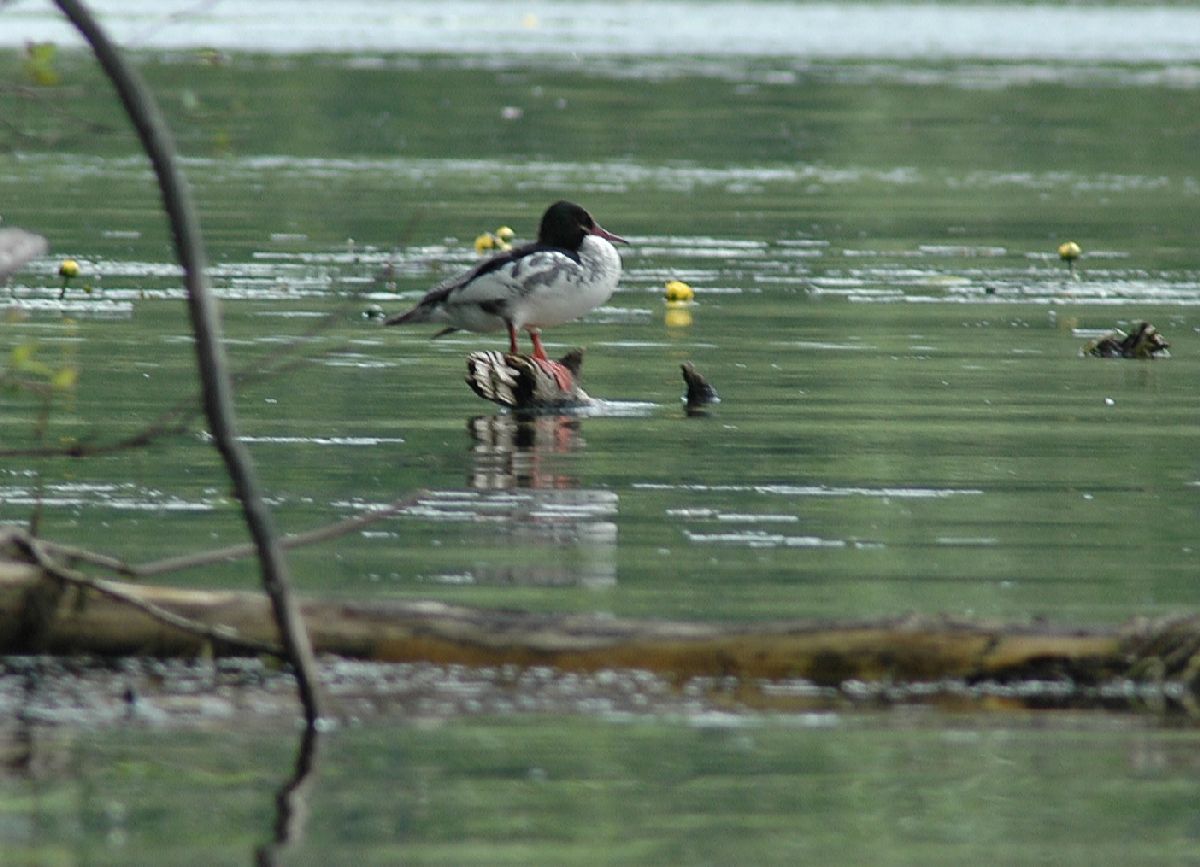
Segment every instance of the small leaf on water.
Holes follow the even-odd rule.
[[[38,86],[52,87],[60,84],[60,77],[54,65],[57,50],[57,46],[49,41],[44,43],[27,43],[24,64],[24,70],[28,79]]]
[[[12,348],[10,355],[10,366],[16,370],[23,370],[28,367],[36,350],[36,344],[32,343],[23,343]]]
[[[55,390],[64,391],[72,390],[76,386],[78,379],[78,370],[74,367],[64,367],[55,372],[51,380],[51,385]]]
[[[49,366],[35,358],[37,347],[36,342],[26,342],[13,347],[10,353],[10,367],[12,371],[34,376],[49,378],[54,374]]]
[[[26,52],[29,58],[35,62],[47,63],[53,61],[57,51],[57,47],[55,43],[51,42],[45,42],[41,43],[27,43],[26,48]]]

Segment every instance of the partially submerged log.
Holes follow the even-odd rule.
[[[1200,671],[1200,616],[1089,629],[1035,624],[993,624],[936,616],[836,622],[810,620],[716,623],[547,614],[473,608],[432,601],[340,601],[313,599],[301,604],[316,652],[384,662],[432,662],[437,664],[547,666],[579,671],[619,668],[646,669],[679,679],[700,676],[734,676],[746,679],[804,679],[820,685],[839,685],[849,681],[901,683],[956,679],[970,682],[1065,678],[1087,685],[1122,677],[1156,683],[1172,679],[1192,685]],[[0,561],[0,652],[169,656],[231,651],[213,640],[162,622],[118,600],[81,587],[65,587],[33,565]],[[199,591],[111,582],[131,597],[210,627],[232,628],[245,640],[274,645],[277,636],[266,597],[256,593]]]
[[[1138,324],[1131,333],[1126,334],[1118,328],[1085,344],[1080,351],[1086,355],[1108,358],[1131,358],[1144,359],[1169,356],[1168,349],[1170,345],[1151,323],[1143,321]]]
[[[570,373],[570,386],[566,388],[542,365],[527,355],[489,351],[472,352],[468,357],[466,383],[480,397],[506,407],[520,411],[539,411],[577,408],[588,405],[593,401],[577,384],[582,365],[583,350],[578,348],[570,351],[557,362]]]
[[[689,415],[700,415],[706,412],[705,407],[721,402],[715,389],[709,382],[695,367],[692,362],[686,362],[681,365],[682,374],[685,382],[686,390],[684,398],[685,408]]]

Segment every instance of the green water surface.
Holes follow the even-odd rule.
[[[295,584],[307,595],[441,599],[468,604],[704,619],[883,615],[910,611],[1092,623],[1194,610],[1200,492],[1199,179],[1200,89],[1158,69],[1113,66],[1093,80],[1065,63],[1024,76],[1021,64],[800,64],[763,58],[640,72],[561,59],[512,61],[143,53],[136,58],[175,130],[200,207],[234,367],[245,373],[237,408],[281,527],[296,532],[427,489],[419,504],[354,536],[292,554]],[[675,720],[508,720],[342,731],[329,739],[301,863],[525,863],[1177,863],[1195,855],[1194,735],[1069,718],[1047,730],[1025,719],[979,728],[900,714],[885,722],[778,719],[709,728]],[[40,397],[6,390],[0,404],[0,449],[110,442],[143,429],[196,391],[179,278],[150,175],[108,89],[85,56],[63,56],[58,90],[0,90],[0,217],[49,237],[53,252],[0,287],[0,362],[25,345],[50,366],[78,368],[78,387],[55,396],[43,430]],[[13,863],[243,863],[269,830],[273,794],[291,763],[290,737],[250,732],[233,740],[133,730],[106,734],[63,730],[59,764],[0,783],[0,842]],[[546,334],[551,351],[585,345],[584,388],[608,402],[596,415],[518,423],[473,396],[461,382],[466,352],[504,345],[495,334],[428,340],[433,328],[382,331],[363,311],[401,309],[442,278],[475,262],[474,236],[506,223],[528,239],[543,208],[560,196],[582,201],[606,227],[630,239],[621,288],[605,308]],[[182,433],[93,459],[0,457],[0,523],[22,524],[37,512],[44,535],[139,562],[245,540],[238,509],[199,420]],[[1171,342],[1171,358],[1142,363],[1079,357],[1090,335],[1148,318]],[[682,361],[708,374],[723,400],[707,417],[688,418],[680,406]],[[247,562],[165,577],[179,586],[254,588],[257,571]],[[693,308],[667,311],[661,286],[676,277],[697,289]],[[1074,280],[1053,251],[1070,238],[1085,249]],[[69,255],[84,266],[61,302],[58,260]],[[0,55],[7,82],[20,82],[20,58]]]
[[[1196,742],[1191,734],[1124,731],[1074,718],[1070,731],[1020,722],[1008,730],[981,729],[965,721],[895,728],[867,718],[848,723],[817,719],[802,725],[705,726],[569,721],[551,726],[538,722],[494,720],[482,725],[349,731],[334,737],[319,751],[305,838],[285,849],[283,863],[294,864],[849,864],[1007,864],[1186,863],[1194,856],[1200,822],[1195,806]],[[269,835],[276,772],[292,761],[289,746],[240,736],[193,734],[187,739],[138,731],[95,738],[62,735],[42,748],[62,766],[27,782],[0,781],[0,819],[4,820],[7,864],[244,864]]]

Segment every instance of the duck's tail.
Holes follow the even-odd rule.
[[[528,382],[522,383],[522,376],[528,377],[528,372],[519,367],[512,367],[504,354],[496,351],[478,351],[470,354],[467,359],[467,372],[466,381],[470,388],[483,398],[508,407],[513,407],[519,404],[518,391],[529,393],[530,389]]]
[[[382,324],[388,326],[415,323],[419,324],[434,321],[433,313],[435,309],[428,305],[420,304],[405,312],[391,316],[383,320]],[[446,327],[432,337],[436,339],[461,330],[455,327]]]
[[[405,312],[388,317],[383,320],[383,325],[388,326],[412,323],[421,323],[429,321],[431,309],[425,305],[418,305]]]

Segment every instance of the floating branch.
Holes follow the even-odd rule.
[[[715,389],[704,376],[699,373],[691,362],[686,362],[681,365],[682,373],[686,386],[685,407],[689,415],[705,414],[704,407],[721,401]]]
[[[1200,617],[1188,617],[1088,629],[1046,624],[997,624],[934,615],[851,621],[788,620],[725,623],[648,620],[468,608],[434,601],[365,601],[305,600],[300,606],[317,652],[384,662],[429,662],[438,664],[548,666],[581,672],[620,667],[650,670],[680,679],[701,676],[734,676],[745,679],[800,679],[831,686],[852,682],[914,683],[953,679],[969,682],[1068,679],[1085,686],[1121,678],[1150,683],[1181,682],[1190,694],[1200,676]],[[275,644],[279,637],[266,596],[242,592],[210,592],[105,582],[115,594],[84,588],[46,600],[39,592],[52,580],[37,564],[0,560],[0,650],[11,653],[191,656],[216,643],[225,652],[246,653],[248,648]],[[156,615],[159,610],[220,632],[205,637]],[[42,604],[36,647],[26,625],[34,598]],[[139,599],[157,610],[130,609],[127,599]],[[235,633],[240,641],[226,644],[219,639]]]
[[[1129,335],[1117,329],[1086,343],[1081,350],[1081,354],[1109,358],[1130,358],[1145,359],[1159,357],[1169,357],[1168,349],[1170,345],[1151,323],[1143,321]]]

